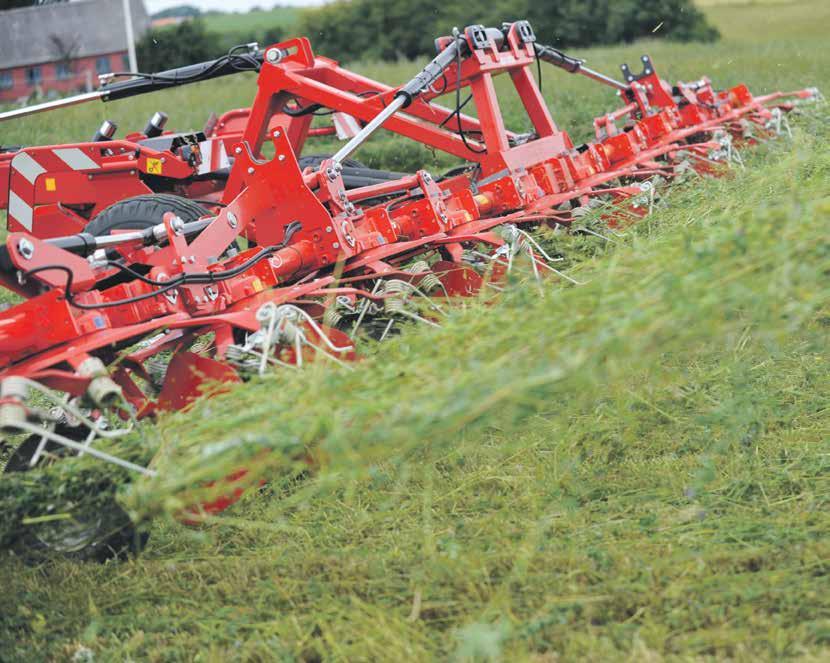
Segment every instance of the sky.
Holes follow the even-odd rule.
[[[167,8],[185,4],[196,6],[205,11],[209,10],[234,11],[248,11],[251,7],[271,8],[274,4],[297,6],[306,6],[322,4],[322,0],[144,0],[145,6],[150,14]]]

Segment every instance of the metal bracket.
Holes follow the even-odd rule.
[[[641,61],[643,64],[643,71],[639,74],[633,74],[628,64],[626,63],[620,66],[623,77],[628,84],[642,79],[653,74],[655,70],[649,56],[647,55],[641,56]]]

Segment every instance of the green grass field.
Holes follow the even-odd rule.
[[[276,7],[270,10],[261,10],[242,13],[209,13],[204,15],[203,19],[209,31],[214,32],[253,33],[259,33],[271,28],[282,28],[288,35],[298,22],[300,10],[292,7]]]
[[[8,554],[0,558],[0,660],[303,661],[654,661],[830,659],[830,235],[830,125],[826,108],[794,121],[794,138],[752,150],[744,171],[675,188],[654,215],[611,244],[576,236],[547,238],[573,261],[568,271],[584,285],[515,283],[493,307],[474,301],[450,313],[440,330],[411,328],[348,370],[318,364],[303,371],[254,381],[147,429],[147,446],[163,449],[157,460],[163,479],[133,483],[120,491],[124,506],[139,515],[153,515],[149,547],[136,561],[98,566],[56,561],[32,569]],[[827,2],[713,4],[705,9],[725,35],[716,45],[646,43],[585,51],[591,66],[609,71],[647,51],[668,78],[696,78],[705,72],[722,86],[746,81],[756,93],[815,85],[830,90],[830,49],[826,48]],[[255,85],[244,76],[113,105],[70,109],[60,123],[39,117],[1,128],[0,142],[40,143],[84,138],[104,116],[137,127],[152,110],[167,109],[175,127],[200,126],[209,111],[247,105]],[[242,463],[272,480],[219,518],[198,529],[181,526],[174,514],[200,494],[194,487]],[[559,124],[578,138],[587,137],[591,118],[614,104],[613,96],[583,80],[552,70],[544,75],[544,90]],[[424,150],[381,136],[359,155],[374,165],[450,164]],[[356,69],[391,82],[403,81],[418,65],[361,63]],[[310,448],[322,467],[310,477],[298,476],[296,453]],[[513,98],[505,107],[515,129],[522,124]],[[33,493],[53,489],[44,480],[25,486]]]

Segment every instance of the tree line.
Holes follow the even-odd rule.
[[[434,53],[434,37],[449,34],[453,26],[463,27],[475,23],[498,27],[505,20],[530,20],[540,41],[560,47],[581,47],[628,42],[645,37],[663,38],[681,41],[714,41],[719,34],[690,0],[496,0],[478,4],[452,0],[338,0],[322,7],[304,10],[295,32],[312,38],[316,52],[345,61],[361,59],[410,59]],[[141,70],[149,72],[158,71],[218,57],[237,44],[256,41],[263,45],[277,42],[289,36],[279,25],[265,26],[258,34],[216,33],[207,30],[203,22],[197,18],[172,27],[149,31],[136,46]]]
[[[453,26],[464,27],[475,23],[499,27],[503,21],[526,19],[530,21],[540,41],[560,47],[580,47],[627,42],[644,37],[666,38],[681,41],[714,41],[719,35],[690,0],[490,0],[478,3],[453,0],[340,0],[306,12],[302,21],[304,32],[312,38],[318,52],[340,59],[383,59],[412,58],[434,53],[434,37],[449,34]]]

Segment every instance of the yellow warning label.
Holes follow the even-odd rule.
[[[148,158],[146,162],[147,173],[152,174],[161,175],[163,170],[162,163],[160,159]]]
[[[45,180],[45,185],[46,191],[52,192],[56,191],[56,179],[48,176]]]
[[[263,290],[264,288],[263,284],[259,278],[255,278],[252,282],[252,285],[254,292],[259,292]]]

